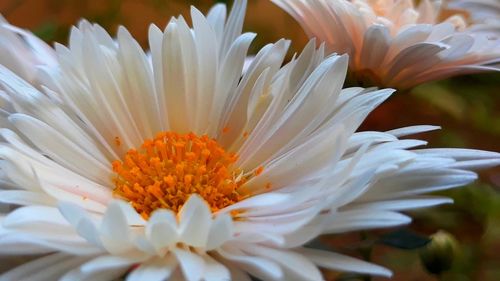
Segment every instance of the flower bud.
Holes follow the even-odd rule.
[[[459,246],[453,235],[441,230],[431,236],[431,242],[424,247],[420,252],[420,257],[423,265],[424,265],[428,272],[438,275],[439,274],[450,269],[457,255],[459,250]]]

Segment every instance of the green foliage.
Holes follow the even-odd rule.
[[[34,30],[33,31],[34,34],[43,40],[47,42],[50,42],[56,39],[58,30],[59,29],[57,24],[51,21],[44,23]]]
[[[413,232],[406,229],[401,229],[385,234],[379,238],[378,242],[392,247],[401,249],[410,250],[417,249],[426,246],[431,240],[428,238],[417,234]]]

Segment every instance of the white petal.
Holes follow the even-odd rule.
[[[417,197],[411,197],[403,199],[384,200],[371,202],[354,203],[343,208],[344,210],[359,209],[387,210],[399,211],[426,207],[430,207],[443,204],[448,204],[453,203],[452,199],[444,197],[430,196],[419,196]]]
[[[153,212],[146,227],[146,235],[158,252],[173,243],[177,242],[178,236],[177,229],[177,225],[175,216],[172,211],[162,210],[158,210]]]
[[[211,250],[219,247],[233,236],[233,222],[231,216],[228,214],[221,214],[217,215],[212,224],[210,230],[207,240],[206,247],[207,250]]]
[[[132,246],[130,239],[130,229],[121,205],[126,203],[118,201],[114,201],[110,203],[104,216],[100,228],[101,236],[101,240],[104,246],[109,252],[114,253],[123,253],[130,249]]]
[[[84,273],[78,268],[77,268],[70,271],[63,276],[58,281],[104,281],[115,280],[123,276],[127,272],[128,268],[119,268],[117,269],[113,268],[102,271],[96,272],[92,272]]]
[[[381,25],[371,25],[367,30],[364,35],[362,51],[360,57],[359,63],[361,63],[369,69],[375,69],[381,65],[388,49],[391,39],[389,34],[389,30],[385,26]]]
[[[245,16],[244,16],[246,11],[247,1],[245,0],[235,0],[224,29],[223,39],[222,37],[220,49],[222,53],[226,53],[232,43],[241,33]]]
[[[187,281],[197,281],[201,279],[203,275],[205,268],[205,263],[202,257],[195,253],[188,251],[182,250],[178,248],[174,248],[172,251],[176,256],[181,268],[184,275]]]
[[[83,208],[70,203],[62,202],[59,205],[59,211],[64,217],[75,229],[81,236],[91,243],[98,246],[102,246],[100,239],[100,235],[98,229],[93,221]]]
[[[210,281],[227,280],[231,280],[230,271],[222,264],[217,261],[211,257],[207,255],[203,256],[205,263],[205,270],[203,280]]]
[[[367,199],[372,200],[376,198],[380,200],[384,198],[395,198],[403,196],[408,196],[442,190],[465,185],[477,179],[477,175],[473,172],[449,169],[439,167],[435,167],[432,169],[426,169],[407,172],[403,171],[390,177],[380,179],[370,190],[363,195],[363,200]]]
[[[405,136],[416,134],[426,132],[440,129],[442,127],[436,126],[423,125],[419,126],[415,126],[400,128],[393,130],[385,132],[392,135],[396,137],[400,137]]]
[[[198,195],[195,194],[190,196],[179,212],[179,221],[180,237],[184,243],[197,247],[203,247],[206,245],[210,229],[212,222],[210,209],[207,203]]]
[[[329,224],[331,224],[324,231],[324,233],[340,233],[359,230],[363,230],[376,228],[391,227],[411,223],[411,218],[401,214],[394,212],[367,209],[365,210],[358,210],[344,211],[336,213],[332,213]]]
[[[193,126],[191,115],[196,116],[195,109],[191,107],[187,104],[195,101],[194,83],[197,77],[193,66],[196,58],[193,39],[185,21],[182,18],[178,20],[173,19],[167,26],[163,39],[162,47],[163,73],[164,87],[166,99],[166,106],[171,130],[182,133],[188,133]]]
[[[119,43],[119,58],[124,68],[128,89],[124,90],[124,94],[126,94],[126,101],[133,117],[140,125],[138,129],[141,130],[141,136],[144,138],[152,138],[155,133],[162,130],[159,110],[157,106],[158,102],[155,90],[154,89],[152,68],[139,44],[134,40],[129,32],[124,28],[120,27],[118,33],[117,39]]]
[[[72,172],[53,162],[50,164],[39,162],[9,147],[0,145],[0,154],[4,160],[0,163],[2,170],[6,171],[10,179],[24,188],[33,190],[40,189],[44,190],[48,195],[63,201],[70,201],[90,210],[101,211],[104,207],[102,203],[108,201],[111,195],[110,190]]]
[[[27,115],[19,114],[14,114],[9,117],[10,122],[35,144],[42,152],[61,164],[78,173],[102,184],[106,184],[109,180],[109,176],[111,172],[110,166],[108,162],[104,163],[96,159],[90,154],[76,145],[55,129],[40,121]]]
[[[176,268],[177,264],[176,260],[171,256],[163,258],[157,258],[147,262],[143,263],[137,268],[132,271],[126,278],[127,281],[140,281],[145,280],[158,281],[167,280]]]
[[[197,52],[197,84],[195,90],[196,92],[195,103],[191,105],[195,107],[196,117],[192,131],[205,133],[205,131],[211,122],[210,117],[211,106],[215,101],[216,80],[218,67],[217,44],[215,33],[205,17],[196,8],[192,7],[191,10],[191,16],[193,23],[193,28],[196,52]]]
[[[67,225],[66,221],[61,215],[56,208],[52,207],[44,206],[28,206],[24,207],[18,208],[7,215],[3,221],[4,226],[13,226],[26,224],[43,223],[49,223],[63,225]]]
[[[323,280],[321,273],[318,269],[310,260],[303,256],[297,253],[291,251],[287,251],[275,249],[267,247],[262,247],[255,245],[246,248],[247,251],[251,253],[273,259],[274,260],[293,273],[294,279],[299,280]]]
[[[312,249],[302,248],[296,251],[302,254],[309,259],[314,263],[321,267],[336,270],[348,271],[389,277],[393,274],[390,271],[384,268],[370,263],[346,256],[335,253]]]
[[[249,255],[237,249],[233,248],[229,248],[225,248],[219,249],[216,251],[224,258],[232,262],[252,275],[264,280],[278,280],[283,277],[284,273],[280,266],[275,262],[268,259],[264,257],[260,257]]]
[[[144,260],[144,257],[135,257],[127,256],[129,257],[109,256],[102,256],[95,258],[82,265],[80,269],[82,273],[88,273],[86,274],[103,271],[111,269],[123,268],[127,268],[137,262]]]
[[[93,246],[75,234],[72,235],[57,233],[50,231],[50,228],[46,228],[33,235],[13,232],[3,236],[0,240],[0,254],[6,254],[10,255],[21,254],[37,254],[50,253],[56,251],[64,252],[69,254],[78,255],[92,255],[101,253],[102,249]],[[43,237],[43,235],[49,236],[51,237]]]
[[[0,191],[0,202],[11,204],[24,205],[55,205],[56,201],[52,198],[41,193],[28,191],[16,190],[9,190],[7,191]]]
[[[58,280],[63,274],[84,262],[89,258],[85,257],[74,257],[66,254],[59,253],[55,254],[51,254],[24,264],[4,273],[0,277],[0,281],[35,281]]]
[[[226,5],[222,4],[218,4],[214,5],[209,11],[207,15],[207,20],[210,24],[214,30],[216,34],[218,42],[222,41],[222,39],[226,17]]]
[[[289,194],[271,193],[264,193],[259,195],[253,196],[236,203],[225,208],[218,212],[224,213],[228,213],[234,210],[239,210],[239,209],[243,210],[248,209],[258,209],[284,203],[290,200],[291,198]]]

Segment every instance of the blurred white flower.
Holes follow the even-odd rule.
[[[0,15],[0,64],[8,68],[17,75],[29,82],[36,84],[39,78],[40,69],[45,67],[49,68],[57,65],[57,63],[54,50],[44,42],[29,32],[11,25]]]
[[[298,21],[310,37],[314,37],[326,42],[328,52],[347,53],[350,57],[350,76],[356,81],[371,85],[395,87],[405,89],[430,81],[442,79],[457,75],[488,71],[498,71],[500,60],[500,39],[487,33],[473,31],[476,27],[470,28],[467,20],[462,12],[451,13],[441,7],[440,1],[422,0],[418,6],[411,0],[271,0],[286,11]]]
[[[481,32],[492,38],[496,39],[500,38],[500,1],[496,0],[448,0],[446,8],[452,12],[461,13],[465,18],[469,24],[469,30],[476,32]]]
[[[496,0],[448,0],[446,3],[448,9],[454,9],[458,12],[463,12],[467,18],[470,18],[474,22],[483,22],[489,20],[493,18],[500,18],[500,1]]]
[[[282,65],[290,42],[282,40],[261,49],[243,75],[242,70],[254,34],[241,34],[246,2],[237,0],[226,22],[226,6],[216,5],[205,18],[197,9],[190,10],[194,28],[190,28],[182,17],[172,19],[163,32],[153,24],[150,29],[151,61],[125,28],[119,28],[116,42],[99,26],[84,22],[72,30],[69,47],[56,45],[58,67],[48,75],[41,75],[43,87],[39,90],[0,65],[0,84],[5,92],[2,118],[8,126],[0,130],[1,202],[20,205],[16,210],[0,216],[0,255],[48,254],[1,275],[0,280],[109,280],[126,274],[126,280],[250,280],[250,275],[265,280],[323,280],[318,267],[388,276],[391,272],[382,267],[332,252],[303,247],[318,235],[409,224],[410,218],[398,211],[452,202],[446,198],[421,194],[463,185],[476,179],[476,174],[469,170],[499,164],[500,157],[498,153],[460,149],[414,149],[426,142],[399,138],[406,135],[436,129],[431,126],[417,126],[385,132],[355,132],[366,116],[393,91],[356,88],[342,89],[347,69],[347,56],[324,56],[324,50],[311,41],[301,54]]]

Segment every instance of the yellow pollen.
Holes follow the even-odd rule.
[[[266,182],[265,188],[267,189],[271,189],[272,185],[272,184],[268,182],[267,184]]]
[[[114,139],[115,143],[116,146],[120,146],[121,144],[121,140],[117,135]]]
[[[254,171],[255,176],[256,175],[257,176],[261,174],[264,170],[264,167],[260,166]]]
[[[205,135],[199,136],[192,133],[182,134],[171,132],[161,132],[152,140],[146,140],[138,150],[131,148],[121,160],[113,161],[112,167],[116,175],[113,180],[115,184],[114,195],[130,202],[135,209],[146,219],[158,208],[165,208],[178,212],[191,194],[199,194],[210,206],[212,213],[233,204],[246,197],[238,193],[238,188],[246,182],[249,177],[258,175],[263,169],[245,177],[240,169],[233,167],[237,159],[237,154],[227,152],[214,140]]]

